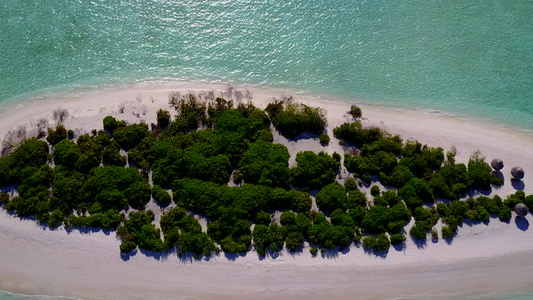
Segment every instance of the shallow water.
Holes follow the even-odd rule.
[[[97,1],[2,0],[0,8],[0,103],[78,89],[150,80],[198,80],[282,87],[387,105],[435,110],[461,116],[473,116],[505,123],[524,129],[533,130],[533,105],[533,23],[529,21],[533,10],[533,1],[528,0],[479,2],[474,0],[451,1],[319,0],[286,0],[194,1],[190,0],[144,1],[101,0]]]

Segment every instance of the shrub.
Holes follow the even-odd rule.
[[[364,217],[361,224],[362,228],[367,232],[371,234],[377,234],[385,232],[387,230],[387,226],[390,217],[387,208],[380,206],[373,206],[369,211]]]
[[[499,220],[503,222],[507,222],[510,220],[511,216],[511,209],[507,206],[502,206],[500,209],[498,216]]]
[[[285,242],[286,246],[289,251],[296,251],[302,248],[303,246],[304,241],[304,237],[302,233],[293,231],[294,232],[289,232],[286,238]]]
[[[154,185],[152,189],[152,196],[156,202],[160,205],[165,206],[171,203],[172,202],[170,194],[164,189],[160,186],[158,185]]]
[[[352,177],[350,177],[345,181],[344,186],[347,192],[349,192],[353,191],[358,190],[358,186],[354,178]]]
[[[453,231],[447,226],[443,226],[441,230],[441,234],[443,239],[449,239],[453,238]]]
[[[305,190],[320,188],[335,181],[336,174],[339,170],[341,164],[331,156],[324,152],[320,152],[317,154],[311,151],[306,151],[302,152],[299,152],[296,157],[297,166],[290,169],[293,184],[302,188]]]
[[[432,228],[431,231],[432,240],[438,240],[438,233],[436,229],[437,228]]]
[[[379,186],[372,186],[371,191],[370,190],[371,195],[375,197],[379,195],[380,194],[380,190]]]
[[[275,187],[289,188],[289,169],[288,167],[289,153],[286,147],[280,144],[272,144],[264,141],[260,141],[250,145],[248,150],[243,153],[242,158],[239,163],[239,170],[242,175],[243,180],[247,183],[253,183]]]
[[[531,212],[532,210],[533,212],[533,195],[530,195],[525,198],[524,202]]]
[[[134,124],[122,127],[115,129],[113,133],[113,137],[120,146],[122,148],[127,149],[132,148],[138,145],[148,134],[148,126],[143,123],[138,124]]]
[[[125,241],[121,243],[120,247],[120,251],[123,253],[128,253],[136,249],[137,247],[137,246],[134,242],[130,241]]]
[[[406,238],[403,234],[402,234],[396,233],[398,234],[392,234],[390,237],[390,241],[392,245],[399,245],[405,242]]]
[[[119,127],[119,123],[114,117],[110,116],[106,116],[103,120],[103,126],[106,131],[110,134],[112,135],[115,130]]]
[[[48,134],[46,139],[52,146],[57,144],[58,143],[62,140],[67,138],[68,134],[66,129],[62,124],[58,124],[55,129],[55,130],[51,128],[48,129]]]
[[[316,194],[316,202],[318,207],[323,211],[327,212],[331,212],[337,208],[341,208],[346,209],[347,200],[347,196],[345,188],[337,182],[335,182],[326,186],[322,189]]]
[[[316,247],[312,247],[311,249],[310,247],[310,253],[313,255],[311,256],[316,256],[318,252],[318,248]]]
[[[289,211],[285,211],[281,214],[280,219],[280,224],[284,226],[294,226],[296,223],[296,216],[293,212]]]
[[[376,237],[376,238],[368,236],[368,237],[363,238],[363,247],[377,252],[382,251],[387,251],[390,247],[390,243],[389,239],[386,234],[381,234]]]
[[[271,222],[271,218],[269,213],[262,211],[258,213],[255,219],[256,224],[267,225],[269,225]]]
[[[351,123],[344,123],[338,127],[334,128],[333,132],[335,137],[340,140],[347,142],[353,145],[361,147],[365,144],[370,144],[378,140],[383,137],[384,132],[379,128],[363,128],[361,122],[355,122]]]
[[[362,109],[355,105],[351,105],[350,110],[348,113],[355,119],[360,118],[362,115]]]
[[[330,141],[330,138],[328,134],[324,133],[322,133],[321,135],[320,133],[319,139],[320,143],[324,145],[328,145]]]
[[[170,122],[170,112],[167,110],[159,109],[157,112],[157,123],[159,126],[159,127],[164,129],[167,128]]]
[[[73,130],[70,130],[70,128],[67,132],[68,139],[72,140],[74,138],[74,134]]]
[[[317,135],[321,134],[325,130],[326,120],[324,112],[319,108],[315,108],[300,104],[295,104],[284,101],[277,101],[267,105],[266,110],[272,121],[276,129],[285,137],[289,139],[293,139],[300,134],[306,132],[310,132]]]

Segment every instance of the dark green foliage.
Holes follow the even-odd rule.
[[[322,211],[327,212],[331,212],[337,208],[342,208],[347,209],[348,204],[348,200],[345,188],[337,182],[327,185],[316,194],[316,201],[317,205]]]
[[[312,247],[311,249],[310,247],[310,253],[313,255],[311,256],[316,256],[318,252],[318,248],[316,247]]]
[[[339,170],[341,164],[331,156],[324,152],[320,152],[317,154],[311,151],[306,151],[302,152],[298,152],[296,158],[297,166],[290,169],[290,172],[293,184],[307,190],[319,188],[334,182],[336,174]]]
[[[20,179],[20,174],[21,170],[27,167],[39,167],[47,162],[49,157],[49,151],[48,144],[45,142],[34,138],[30,138],[22,143],[8,156],[4,157],[0,157],[0,186],[7,186],[13,184],[18,183]]]
[[[183,124],[180,127],[186,128],[184,129],[189,130],[197,129],[199,126],[207,124],[206,104],[200,101],[194,94],[188,94],[178,99],[172,99],[172,103],[179,114],[174,122]],[[172,124],[171,129],[172,131]]]
[[[141,212],[134,212],[129,215],[129,218],[124,221],[124,226],[127,231],[126,236],[122,238],[122,242],[131,241],[138,245],[140,249],[151,251],[163,251],[163,243],[160,237],[160,230],[156,228],[152,222],[154,218],[152,214]]]
[[[414,225],[410,230],[410,234],[416,239],[420,240],[424,240],[427,238],[427,234],[431,229],[436,222],[432,216],[432,212],[428,209],[421,207],[416,207],[413,212],[413,216],[416,221]]]
[[[65,221],[66,227],[73,228],[95,228],[112,229],[116,229],[119,225],[121,221],[120,214],[115,210],[111,209],[104,213],[100,212],[101,211],[96,212],[94,211],[88,216],[83,215],[81,216],[70,215]]]
[[[67,139],[68,134],[66,129],[62,124],[58,124],[55,129],[55,130],[51,128],[48,129],[48,134],[46,138],[47,141],[53,146],[65,139]]]
[[[137,245],[132,241],[126,240],[121,243],[120,248],[121,253],[129,253],[137,248]]]
[[[391,190],[384,192],[380,195],[376,196],[375,198],[384,203],[386,203],[382,206],[389,206],[391,207],[401,202],[401,198],[397,193],[395,190]]]
[[[361,155],[364,156],[370,155],[382,151],[392,154],[396,156],[401,156],[403,147],[402,140],[399,136],[392,136],[386,135],[378,140],[368,144],[364,144],[361,148]]]
[[[320,143],[324,145],[328,145],[330,141],[330,138],[328,134],[324,133],[322,133],[321,135],[320,133],[319,139]]]
[[[195,233],[185,232],[180,235],[177,243],[178,251],[178,256],[182,256],[186,253],[194,253],[195,258],[199,259],[203,255],[207,257],[211,256],[212,253],[216,253],[220,252],[220,250],[209,237],[206,233]]]
[[[469,160],[468,165],[468,185],[474,188],[478,188],[482,190],[489,190],[492,183],[498,186],[503,185],[503,181],[500,179],[491,175],[492,168],[481,158],[474,157]]]
[[[347,247],[352,242],[354,235],[354,228],[349,226],[332,226],[330,222],[327,220],[323,214],[320,213],[315,216],[314,220],[314,224],[309,228],[308,233],[309,243],[320,246],[321,248],[332,249],[337,246],[342,247]]]
[[[389,218],[389,222],[387,226],[388,233],[397,233],[401,232],[406,224],[408,224],[411,219],[411,214],[409,210],[405,206],[403,203],[397,203],[388,210]]]
[[[266,250],[269,249],[274,252],[280,251],[284,245],[284,241],[287,235],[286,228],[280,227],[275,223],[269,225],[271,226],[261,225],[255,225],[253,233],[253,244],[258,254],[263,256],[266,255]]]
[[[103,149],[102,153],[103,161],[104,166],[119,166],[123,167],[126,163],[126,159],[120,155],[120,147],[118,143],[114,140],[113,140]]]
[[[379,140],[383,135],[383,131],[379,128],[363,128],[360,122],[355,122],[351,123],[344,123],[338,127],[334,128],[333,132],[335,137],[340,140],[356,146],[361,147],[365,144],[370,144],[374,142]]]
[[[79,158],[81,154],[76,144],[70,140],[64,139],[55,145],[54,149],[54,153],[53,155],[55,164],[64,166],[69,169],[74,169]]]
[[[304,240],[304,236],[301,232],[293,231],[288,233],[286,238],[285,241],[286,246],[289,251],[295,251],[300,250],[303,246]]]
[[[317,135],[321,134],[325,129],[326,123],[326,119],[324,114],[320,108],[315,108],[300,104],[293,104],[291,103],[287,104],[282,101],[276,101],[276,102],[268,104],[266,110],[272,121],[276,129],[285,137],[289,139],[292,139],[305,132],[310,132]]]
[[[291,211],[285,211],[281,214],[280,218],[280,222],[282,226],[289,226],[287,227],[294,226],[296,223],[296,215]]]
[[[453,237],[453,231],[447,226],[443,226],[441,230],[441,235],[443,239],[452,239]]]
[[[129,187],[124,190],[124,195],[127,200],[129,205],[133,208],[139,210],[144,210],[146,204],[150,201],[151,195],[151,188],[148,182],[140,180],[136,180],[136,181],[132,183]]]
[[[209,256],[214,252],[219,252],[220,250],[209,237],[205,232],[202,232],[201,226],[195,218],[187,213],[184,209],[176,207],[162,215],[160,223],[164,236],[164,249],[170,249],[177,245],[178,251],[178,255],[181,256],[187,253],[193,253],[197,259],[202,255]]]
[[[164,189],[158,185],[154,185],[152,189],[152,196],[157,203],[162,206],[166,206],[172,202],[170,194]]]
[[[506,206],[502,206],[499,211],[498,216],[499,220],[503,222],[508,222],[510,219],[512,215],[511,213],[511,209],[510,208]]]
[[[531,212],[532,210],[533,212],[533,195],[531,195],[527,196],[524,200],[524,202]]]
[[[385,172],[380,172],[379,177],[381,182],[385,185],[396,187],[402,187],[408,183],[412,179],[414,175],[407,166],[401,165],[396,165],[390,175],[383,173]]]
[[[269,213],[262,211],[258,213],[255,219],[255,223],[258,224],[265,225],[269,225],[271,222],[271,218]]]
[[[431,227],[428,227],[426,223],[417,221],[411,228],[409,232],[412,237],[418,240],[426,240],[428,232]]]
[[[380,151],[373,154],[369,154],[365,156],[356,156],[346,153],[345,158],[344,164],[347,169],[356,173],[360,175],[371,175],[383,173],[389,174],[393,171],[397,164],[397,158],[392,154],[388,153],[384,151]]]
[[[368,236],[363,238],[363,247],[367,249],[371,249],[376,252],[383,251],[387,251],[390,247],[390,243],[389,239],[386,234],[381,234],[376,237]]]
[[[74,134],[73,130],[70,130],[70,128],[67,132],[68,139],[72,140],[74,138]]]
[[[119,127],[119,123],[114,117],[110,116],[106,116],[103,120],[103,124],[104,130],[105,130],[110,134],[112,135],[115,130]]]
[[[348,113],[355,119],[359,118],[363,115],[362,114],[361,108],[355,105],[351,105],[350,110]]]
[[[403,234],[397,233],[398,234],[394,234],[390,235],[390,243],[393,245],[399,245],[404,243],[406,239],[406,238]]]
[[[54,145],[52,169],[49,165],[49,147],[46,142],[35,139],[25,141],[9,155],[0,158],[0,186],[14,185],[18,192],[16,198],[0,192],[0,205],[22,217],[34,217],[38,221],[51,227],[117,229],[117,234],[122,241],[120,250],[126,253],[138,248],[151,251],[161,251],[176,248],[180,256],[190,252],[197,258],[220,251],[214,241],[219,242],[223,251],[230,253],[248,252],[252,243],[250,224],[254,222],[253,243],[260,255],[281,250],[284,243],[289,251],[299,251],[306,240],[314,247],[310,251],[347,247],[354,240],[375,251],[386,251],[391,243],[400,244],[405,241],[404,227],[411,221],[411,210],[416,222],[409,232],[413,238],[425,240],[430,231],[433,239],[439,238],[434,227],[439,217],[443,217],[442,237],[450,239],[464,220],[489,222],[491,216],[508,223],[516,203],[524,202],[531,210],[533,198],[520,191],[506,198],[481,196],[460,201],[456,200],[472,188],[484,190],[503,183],[492,176],[490,166],[475,154],[467,164],[456,164],[454,154],[449,152],[445,158],[441,148],[432,148],[414,141],[403,143],[400,137],[387,135],[377,128],[365,129],[357,122],[336,127],[333,133],[343,141],[360,146],[359,155],[345,154],[345,166],[364,182],[370,184],[375,174],[382,184],[399,188],[382,192],[376,185],[370,188],[374,204],[368,211],[366,195],[359,191],[356,180],[350,176],[343,186],[334,181],[340,167],[341,155],[307,151],[296,154],[297,167],[288,168],[289,153],[284,146],[273,143],[269,117],[265,112],[249,104],[233,108],[233,103],[219,98],[208,109],[193,96],[188,95],[173,102],[180,113],[169,129],[150,136],[146,124],[129,125],[110,116],[105,118],[104,127],[113,137],[103,131],[94,130],[92,135],[82,135],[75,142],[65,139],[68,132],[61,126],[51,129],[47,138]],[[269,107],[269,113],[279,131],[291,129],[296,135],[315,126],[322,128],[316,134],[324,133],[325,123],[319,110],[303,106],[286,106],[275,103]],[[160,224],[165,241],[153,223],[153,212],[141,212],[152,196],[162,207],[172,202],[170,195],[165,189],[172,187],[177,207],[162,215]],[[312,202],[309,194],[290,189],[291,184],[306,190],[321,189],[316,195],[317,207],[330,214],[330,221],[321,213],[310,211]],[[210,220],[206,234],[189,211],[205,215]],[[163,128],[170,123],[170,113],[159,110],[158,125]],[[422,203],[433,203],[437,197],[452,200],[449,206],[443,203],[429,209],[423,208]],[[120,156],[120,147],[129,149],[128,161],[134,168],[125,168],[125,158]],[[271,223],[271,211],[281,211],[280,226]],[[132,213],[126,221],[120,212],[129,206],[140,211]],[[234,171],[234,182],[241,186],[231,187],[226,184]],[[151,170],[154,184],[153,190],[146,179]],[[296,128],[280,129],[293,121]],[[363,238],[362,233],[378,235]]]
[[[357,207],[361,207],[365,208],[367,204],[367,199],[365,194],[358,190],[355,190],[348,193],[348,202],[343,206],[348,209],[352,209]]]
[[[148,136],[141,141],[135,148],[131,149],[128,153],[128,161],[130,165],[133,165],[143,170],[149,171],[156,140],[152,136]]]
[[[221,247],[224,252],[229,253],[243,253],[247,252],[249,247],[251,243],[251,236],[249,235],[242,235],[236,241],[229,236],[220,241]]]
[[[340,226],[353,227],[354,223],[352,219],[349,215],[348,213],[341,209],[336,209],[331,215],[330,219],[333,226]]]
[[[526,198],[525,199],[525,195],[523,191],[518,191],[514,193],[516,194],[512,194],[507,197],[503,203],[511,209],[515,209],[513,208],[517,205],[516,204],[524,202]]]
[[[165,129],[167,128],[170,122],[170,112],[167,110],[159,109],[157,112],[157,123],[160,128]]]
[[[245,182],[250,183],[272,186],[273,187],[280,187],[289,188],[289,169],[288,167],[289,153],[286,147],[280,144],[273,144],[262,141],[260,141],[250,145],[249,149],[244,153],[240,162],[239,163],[239,169]]]
[[[118,143],[121,148],[127,149],[132,148],[136,146],[149,134],[147,125],[143,123],[138,124],[134,124],[122,127],[117,128],[113,133],[114,140]]]
[[[358,187],[356,182],[354,178],[352,177],[350,177],[345,181],[344,186],[347,192],[349,192],[353,191],[358,190]]]
[[[133,207],[138,208],[143,208],[146,203],[150,200],[151,191],[146,179],[134,168],[129,168],[111,166],[107,167],[93,169],[87,180],[84,184],[83,189],[86,192],[85,197],[88,199],[95,199],[101,204],[104,209],[113,209],[121,210],[129,204]]]
[[[373,234],[377,234],[382,233],[387,231],[387,226],[390,220],[389,212],[386,207],[381,206],[373,206],[364,217],[362,221],[361,226],[367,233]]]
[[[406,204],[410,207],[416,207],[422,205],[423,202],[429,203],[433,203],[435,200],[430,186],[425,180],[417,178],[412,178],[404,187],[400,189],[399,194],[404,200]]]
[[[363,207],[355,207],[357,208],[350,209],[349,214],[353,221],[356,226],[361,226],[363,220],[366,215],[366,209]]]
[[[9,194],[5,193],[0,193],[0,206],[5,206],[8,202],[10,198]]]
[[[20,183],[18,187],[18,191],[20,196],[24,198],[36,197],[42,200],[48,199],[50,183],[53,175],[53,170],[50,166],[46,165],[42,165],[39,168],[35,167],[27,167],[20,171]]]
[[[375,197],[379,195],[380,195],[380,190],[379,186],[372,186],[371,191],[370,190],[371,195]]]

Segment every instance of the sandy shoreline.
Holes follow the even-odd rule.
[[[259,260],[255,251],[233,260],[221,255],[210,260],[190,263],[180,261],[175,254],[157,258],[138,253],[126,261],[121,258],[115,234],[106,235],[101,232],[86,234],[75,231],[69,234],[63,229],[52,231],[41,228],[33,221],[20,220],[1,211],[0,219],[0,289],[16,293],[58,295],[89,298],[179,299],[187,296],[202,299],[270,299],[274,298],[309,299],[384,299],[431,295],[475,295],[529,289],[533,276],[533,266],[521,260],[533,254],[533,229],[528,228],[533,219],[530,214],[524,221],[515,222],[514,214],[509,225],[493,218],[489,225],[463,226],[451,245],[441,240],[419,249],[409,237],[404,250],[391,249],[385,258],[367,254],[361,249],[352,246],[349,252],[332,258],[312,258],[307,249],[295,256],[283,251],[279,257]],[[377,125],[405,139],[412,139],[448,150],[453,146],[457,149],[457,159],[464,162],[477,149],[489,160],[498,157],[504,161],[505,185],[493,193],[507,195],[521,188],[528,194],[533,194],[533,136],[497,125],[479,124],[444,116],[414,111],[401,111],[361,104],[365,125]],[[132,122],[155,122],[155,110],[168,107],[168,93],[178,90],[226,90],[226,86],[201,84],[135,86],[119,90],[65,99],[25,101],[16,108],[0,112],[0,138],[11,129],[46,118],[52,127],[51,111],[60,107],[68,110],[71,116],[63,123],[78,134],[86,133],[88,128],[102,128],[102,118],[108,114]],[[294,100],[327,109],[328,131],[331,137],[333,128],[344,122],[350,103],[299,97]],[[275,141],[285,144],[291,153],[307,149],[343,152],[335,139],[324,149],[317,140],[303,140],[294,144],[275,133]],[[251,88],[254,104],[263,108],[272,96],[281,96],[282,92]],[[511,185],[509,173],[511,166],[521,165],[527,173],[521,186]],[[120,104],[124,104],[124,113],[119,112]]]

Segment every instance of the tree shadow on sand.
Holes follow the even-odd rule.
[[[516,218],[515,216],[515,223],[517,227],[518,228],[523,231],[524,231],[528,230],[529,226],[529,224],[528,220],[524,217],[517,216]]]
[[[523,191],[525,188],[525,184],[522,180],[512,179],[511,180],[511,184],[515,190]]]

